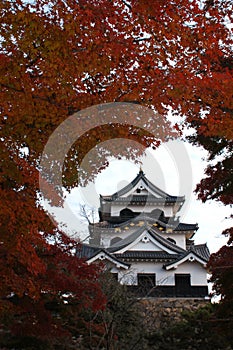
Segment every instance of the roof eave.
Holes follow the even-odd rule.
[[[172,196],[157,187],[146,178],[144,173],[141,169],[136,177],[126,186],[120,190],[109,196],[106,196],[100,195],[100,200],[102,201],[103,200],[108,202],[112,202],[116,200],[116,199],[130,191],[130,190],[136,186],[138,182],[142,179],[148,187],[153,192],[160,193],[161,195],[161,199],[168,203],[180,203],[182,206],[185,200],[185,196]]]
[[[88,259],[87,258],[87,263],[92,263],[97,260],[107,260],[113,263],[114,264],[119,268],[121,267],[125,269],[129,269],[130,265],[120,260],[113,255],[108,253],[105,249],[101,249],[101,250]],[[101,258],[100,254],[104,255]],[[107,259],[106,258],[107,256]]]
[[[201,264],[202,264],[205,269],[208,261],[202,257],[195,253],[197,252],[191,250],[189,251],[174,262],[167,264],[166,264],[162,267],[166,270],[170,270],[175,269],[180,265],[187,261],[188,260],[192,262],[195,260]],[[191,256],[189,257],[188,256],[193,254],[196,258],[196,259]],[[192,261],[190,258],[193,258]]]

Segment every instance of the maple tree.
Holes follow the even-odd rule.
[[[2,163],[5,167],[1,175],[1,239],[0,252],[1,262],[0,273],[1,277],[0,294],[0,343],[10,348],[24,348],[37,343],[37,348],[49,348],[56,345],[62,337],[62,342],[72,343],[77,340],[81,331],[85,334],[86,329],[80,314],[83,308],[96,310],[104,307],[105,300],[97,280],[99,271],[95,266],[90,266],[74,256],[73,251],[78,244],[55,229],[45,213],[39,206],[36,200],[35,190],[38,177],[36,169],[28,165],[27,161],[8,152],[9,161],[7,157],[2,159]],[[68,320],[76,325],[72,328],[67,326]]]
[[[232,38],[226,23],[232,19],[232,1],[213,0],[204,2],[185,0],[163,0],[151,2],[135,0],[130,1],[62,0],[13,1],[3,0],[0,5],[1,31],[0,56],[1,146],[0,156],[1,162],[1,244],[0,248],[1,258],[1,314],[8,315],[10,308],[14,316],[18,307],[5,298],[13,294],[22,299],[27,295],[32,305],[34,300],[42,300],[41,292],[49,277],[49,262],[42,252],[58,249],[58,259],[54,258],[54,276],[59,274],[59,259],[65,263],[68,256],[60,254],[65,235],[51,248],[43,235],[56,236],[56,231],[40,206],[38,172],[41,155],[50,136],[63,121],[75,112],[100,103],[120,102],[138,103],[159,112],[159,119],[139,115],[141,128],[135,128],[135,113],[128,113],[123,122],[91,128],[75,142],[70,149],[64,164],[59,164],[59,169],[63,171],[63,184],[68,188],[76,185],[82,180],[79,170],[86,155],[95,145],[99,145],[98,154],[89,165],[89,178],[108,164],[108,155],[132,157],[136,159],[144,147],[154,144],[155,147],[171,133],[165,118],[171,109],[173,115],[184,117],[184,124],[195,128],[196,135],[191,142],[202,144],[210,153],[210,160],[221,153],[224,159],[207,169],[207,178],[203,179],[198,189],[201,199],[218,199],[227,204],[232,201],[232,94],[233,90],[232,69]],[[104,149],[103,142],[114,137],[136,141],[143,146],[138,153],[131,144],[125,150],[116,143]],[[57,279],[55,291],[59,291],[61,280]],[[88,127],[88,118],[83,117],[82,123]],[[26,301],[20,310],[28,310]],[[92,271],[80,262],[84,270]],[[164,132],[155,130],[160,126]],[[72,270],[70,278],[75,280]],[[47,277],[42,281],[42,275]]]
[[[210,281],[213,282],[213,288],[215,292],[220,298],[220,302],[219,307],[217,311],[217,315],[220,320],[219,323],[219,327],[222,333],[227,332],[231,334],[231,331],[233,323],[233,315],[232,311],[233,301],[232,285],[233,267],[233,229],[232,227],[223,231],[223,234],[229,237],[227,244],[220,248],[218,252],[212,254],[208,263],[208,267],[211,273],[211,277]],[[227,319],[227,328],[226,325],[226,321]]]

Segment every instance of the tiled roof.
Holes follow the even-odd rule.
[[[206,244],[201,244],[197,245],[194,245],[190,247],[190,250],[195,252],[198,256],[202,257],[204,260],[208,261],[210,256],[210,252]]]
[[[117,243],[113,246],[108,248],[104,248],[96,247],[85,244],[80,245],[80,249],[77,249],[76,257],[84,258],[88,260],[92,258],[101,252],[104,252],[115,260],[120,262],[127,261],[131,261],[137,259],[142,260],[146,260],[163,261],[165,267],[180,261],[191,253],[192,253],[202,260],[208,262],[210,254],[209,250],[206,244],[202,244],[196,245],[191,246],[188,251],[176,246],[171,242],[165,239],[156,233],[155,234],[150,230],[150,234],[162,244],[168,247],[174,251],[177,250],[177,252],[173,254],[168,253],[165,251],[126,251],[123,253],[114,253],[117,251],[131,243],[132,243],[132,238],[123,240]],[[145,228],[141,228],[137,234],[138,236],[143,232]]]
[[[149,195],[131,195],[133,196],[121,197],[117,197],[114,201],[114,203],[118,203],[117,204],[126,202],[129,203],[162,203],[160,202],[167,203],[171,203],[179,201],[179,200],[176,199],[179,197],[173,196],[169,196],[156,198],[155,196]],[[110,200],[112,200],[111,198],[110,196]]]
[[[132,223],[135,224],[130,226],[134,226],[136,227],[138,223],[144,221],[145,223],[147,222],[153,225],[157,224],[165,229],[172,229],[175,231],[196,231],[198,228],[198,224],[195,224],[181,223],[175,220],[170,220],[173,218],[167,220],[168,222],[166,223],[161,220],[157,218],[153,219],[153,217],[148,216],[145,214],[140,214],[136,217],[131,219],[126,222],[118,223],[111,223],[106,221],[97,223],[96,222],[95,227],[112,228],[123,228],[124,226],[128,226]]]
[[[116,264],[123,265],[123,267],[128,268],[130,267],[130,265],[117,258],[114,254],[109,253],[105,248],[101,249],[97,252],[92,255],[88,260],[90,261],[93,257],[94,259],[94,261],[99,259],[104,260],[106,259],[111,261],[115,263]]]
[[[120,261],[129,260],[139,259],[148,260],[161,260],[165,262],[165,267],[180,261],[187,256],[192,252],[198,258],[206,262],[209,260],[210,253],[208,248],[206,244],[190,245],[187,250],[185,250],[163,237],[159,234],[154,227],[145,223],[142,227],[140,227],[135,231],[124,239],[107,248],[103,248],[95,246],[91,246],[87,244],[81,244],[77,251],[76,255],[81,258],[85,258],[88,260],[95,256],[102,251],[108,254],[112,255],[113,258]],[[152,238],[159,243],[165,248],[167,248],[175,254],[169,253],[165,251],[126,251],[123,253],[116,253],[126,247],[135,241],[146,230]]]
[[[166,252],[162,251],[126,251],[126,252],[119,254],[118,253],[114,254],[117,258],[122,259],[128,259],[132,260],[134,259],[153,260],[167,260],[172,261],[170,260],[175,260],[180,256],[177,254],[170,254]]]
[[[97,253],[101,251],[101,249],[102,248],[98,247],[91,246],[87,244],[80,244],[76,251],[76,256],[80,258],[84,258],[88,259],[92,257]]]
[[[145,231],[146,227],[147,226],[143,226],[139,228],[131,234],[125,238],[117,242],[108,248],[108,251],[113,252],[114,252],[125,247],[130,244],[135,240]]]
[[[174,230],[175,231],[190,231],[197,230],[198,228],[198,224],[193,224],[183,223],[179,223]]]
[[[135,241],[144,231],[146,231],[157,241],[162,245],[167,248],[177,253],[181,253],[185,252],[185,250],[161,236],[151,227],[147,225],[142,226],[142,227],[135,231],[127,237],[116,243],[107,249],[110,250],[108,251],[115,252],[124,248]]]
[[[141,179],[149,189],[160,197],[160,202],[162,198],[163,199],[167,202],[184,202],[185,198],[184,196],[172,196],[163,191],[156,186],[148,180],[142,170],[140,170],[140,171],[136,177],[126,186],[112,195],[110,196],[100,196],[101,199],[107,201],[114,201],[116,200],[123,195],[127,193],[138,184]],[[135,196],[135,200],[137,200],[141,201],[142,200],[138,198],[140,197],[143,198],[143,196]],[[159,198],[154,197],[154,201],[158,200]]]
[[[163,245],[168,248],[179,253],[186,251],[182,248],[173,243],[160,235],[152,228],[150,228],[149,231],[154,237],[157,240]]]
[[[168,262],[169,263],[164,264],[165,269],[166,268],[170,266],[170,267],[177,263],[182,262],[180,261],[186,257],[187,257],[191,254],[192,254],[202,261],[206,263],[208,262],[209,258],[210,255],[209,250],[206,244],[201,244],[203,245],[191,246],[190,249],[183,254],[179,255],[176,260]]]
[[[112,254],[104,248],[91,246],[86,244],[81,244],[77,250],[76,251],[76,256],[80,258],[83,258],[89,260],[97,255],[101,253],[103,253],[111,258],[117,263],[119,262],[119,263],[123,264],[128,267],[131,266],[121,261],[116,255]]]

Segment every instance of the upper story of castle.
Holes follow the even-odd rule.
[[[99,211],[100,221],[105,221],[115,224],[123,222],[133,218],[143,213],[144,215],[159,219],[163,221],[173,220],[178,211],[180,210],[185,200],[185,196],[172,196],[160,189],[147,179],[143,171],[141,169],[137,176],[126,186],[117,192],[111,195],[100,196],[100,206]]]

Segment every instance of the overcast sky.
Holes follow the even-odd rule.
[[[194,237],[196,244],[207,242],[209,248],[212,253],[216,251],[228,240],[221,234],[222,230],[232,225],[231,220],[225,218],[230,215],[231,209],[217,202],[213,201],[203,204],[193,192],[197,184],[204,176],[204,171],[206,164],[205,158],[207,153],[202,149],[180,141],[171,141],[161,146],[156,150],[147,150],[145,157],[142,158],[142,169],[150,181],[163,190],[171,195],[185,195],[186,201],[182,209],[178,214],[181,222],[192,223],[198,223],[199,228]],[[84,239],[87,235],[87,228],[85,220],[81,219],[79,215],[80,203],[84,203],[88,206],[94,208],[98,208],[99,204],[99,194],[105,195],[112,194],[133,180],[137,175],[140,169],[140,165],[136,165],[132,162],[125,160],[118,160],[112,159],[109,166],[96,177],[95,183],[91,183],[85,188],[75,189],[68,195],[63,209],[57,209],[53,208],[48,211],[55,213],[57,222],[62,224],[63,230],[69,234]]]

